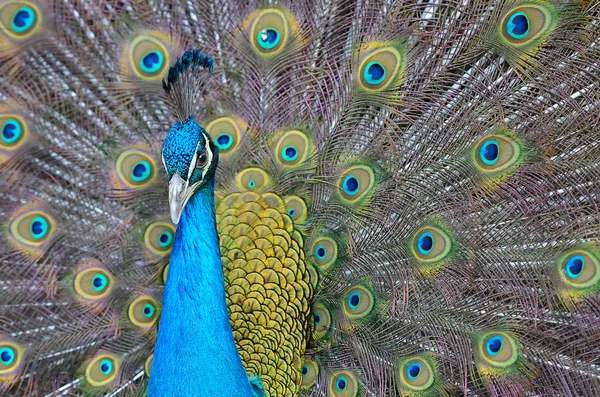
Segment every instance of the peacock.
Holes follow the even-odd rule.
[[[0,3],[0,393],[4,396],[176,396],[273,397],[301,396],[600,396],[600,3],[593,0],[242,0],[5,0]]]

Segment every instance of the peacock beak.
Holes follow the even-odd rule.
[[[180,219],[183,210],[194,190],[188,186],[188,182],[183,180],[179,174],[179,172],[176,172],[169,182],[169,200],[171,219],[174,224],[177,225]]]

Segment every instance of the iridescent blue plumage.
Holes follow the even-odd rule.
[[[214,194],[214,174],[217,162],[218,151],[202,128],[191,117],[184,123],[177,123],[166,138],[162,151],[164,164],[170,179],[170,185],[177,183],[181,187],[180,194],[170,195],[171,203],[181,204],[180,200],[184,200],[171,254],[168,278],[165,287],[159,332],[155,350],[149,390],[149,397],[180,396],[229,396],[254,397],[255,393],[240,359],[233,337],[225,299],[224,278],[215,219]],[[256,385],[261,383],[254,379]]]
[[[166,138],[162,150],[162,154],[165,166],[169,179],[177,172],[183,177],[187,177],[190,164],[197,149],[203,150],[205,143],[199,138],[204,131],[191,117],[188,122],[182,123],[179,121],[175,124]]]

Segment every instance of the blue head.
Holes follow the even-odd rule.
[[[198,189],[211,184],[214,178],[218,162],[218,150],[204,129],[190,116],[184,123],[178,121],[173,127],[167,136],[162,148],[162,157],[169,181],[169,197],[171,216],[173,223],[177,224],[185,205]]]

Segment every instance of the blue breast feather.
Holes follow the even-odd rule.
[[[149,397],[214,396],[256,397],[261,395],[260,379],[254,379],[251,384],[238,354],[231,330],[225,298],[224,279],[215,222],[213,187],[208,184],[195,194],[185,208],[177,229],[170,260],[169,273],[163,299],[163,306],[149,386]]]

